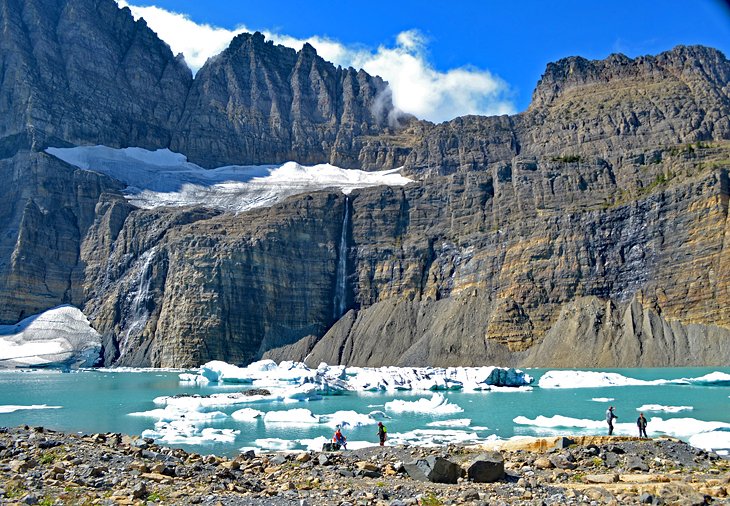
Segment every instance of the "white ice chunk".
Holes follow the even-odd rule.
[[[243,408],[233,412],[231,415],[232,418],[238,421],[245,421],[247,422],[251,421],[255,421],[259,418],[263,416],[263,412],[255,409],[249,408]]]
[[[436,393],[429,399],[425,398],[420,398],[414,401],[406,401],[398,399],[385,403],[386,410],[401,413],[406,412],[427,413],[439,415],[463,412],[463,408],[451,402],[442,395],[444,394]]]
[[[302,408],[297,408],[295,409],[280,411],[270,411],[264,414],[264,420],[266,424],[271,423],[293,425],[303,425],[316,424],[320,423],[320,417],[312,414],[310,410]]]
[[[72,306],[63,305],[29,317],[14,325],[0,325],[0,367],[91,367],[99,360],[101,345],[101,336],[91,326],[88,320],[80,310]]]
[[[607,430],[607,423],[603,420],[578,419],[560,415],[556,415],[551,417],[539,416],[533,419],[522,416],[518,416],[513,419],[514,423],[533,427],[535,432],[541,434],[558,434],[565,431],[553,429],[573,429],[581,433],[599,433]],[[663,434],[681,438],[688,438],[699,433],[720,430],[730,430],[730,423],[714,421],[704,421],[691,418],[672,418],[665,420],[659,417],[652,417],[647,423],[647,433],[651,435],[659,435]],[[614,433],[618,435],[637,435],[637,429],[634,418],[629,422],[614,424]]]
[[[630,378],[617,373],[590,371],[560,370],[553,370],[545,373],[540,379],[537,385],[541,388],[590,388],[616,386],[653,385],[664,384],[668,380],[657,380],[649,381]]]
[[[615,398],[605,397],[595,397],[597,398],[593,398],[590,400],[596,402],[605,403],[610,402],[615,400]]]
[[[344,428],[348,428],[362,426],[373,425],[377,424],[377,420],[369,414],[361,414],[351,410],[345,410],[329,414],[321,415],[321,420],[329,426],[332,427],[340,426]]]
[[[283,450],[294,449],[299,446],[299,442],[295,440],[288,440],[277,438],[261,438],[255,440],[254,443],[258,448],[269,450]],[[321,450],[321,446],[317,449]],[[322,439],[327,439],[323,437]]]
[[[400,445],[404,444],[428,447],[440,446],[450,444],[456,444],[471,443],[479,441],[480,439],[476,432],[460,430],[419,429],[400,433],[392,433],[388,435],[387,444],[392,445]]]
[[[713,431],[703,432],[690,436],[688,442],[693,446],[707,450],[712,450],[722,455],[727,455],[727,452],[730,451],[730,430],[715,430]]]
[[[277,365],[271,360],[254,363],[246,367],[238,367],[218,361],[208,362],[201,367],[199,375],[207,381],[222,383],[248,383],[255,387],[281,389],[300,388],[306,395],[291,395],[285,392],[284,397],[289,399],[308,400],[317,398],[315,394],[324,395],[338,394],[347,391],[413,391],[458,390],[476,391],[485,390],[529,390],[532,378],[523,372],[513,369],[491,367],[423,368],[402,368],[396,367],[368,368],[320,365],[314,370],[302,363],[285,361]],[[189,383],[191,379],[185,375],[184,380]]]
[[[676,413],[684,411],[690,411],[694,409],[692,406],[669,406],[654,404],[646,404],[636,408],[636,411],[643,412],[657,412]]]
[[[56,409],[61,409],[63,406],[51,406],[44,404],[40,405],[0,405],[0,414],[6,413],[10,413],[22,410],[33,410]]]
[[[159,421],[155,423],[155,428],[143,431],[141,436],[153,438],[157,442],[169,444],[205,445],[214,442],[232,443],[241,431],[230,429],[221,429],[209,427],[200,428],[190,419],[185,418],[172,421]]]
[[[198,422],[224,419],[229,416],[220,411],[205,412],[192,409],[184,409],[174,406],[167,406],[162,409],[155,409],[147,411],[129,413],[129,416],[154,418],[160,421],[173,421],[182,419],[191,422]]]
[[[430,422],[425,425],[432,427],[468,427],[471,423],[471,419],[466,418],[464,419],[455,419],[439,421]]]
[[[197,410],[216,407],[220,408],[244,404],[257,403],[268,403],[284,399],[279,395],[253,395],[249,396],[239,392],[233,393],[221,393],[204,396],[196,394],[192,395],[164,396],[158,397],[153,400],[154,404],[165,406],[174,406],[181,409],[192,410]]]

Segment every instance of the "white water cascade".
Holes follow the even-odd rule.
[[[338,262],[336,274],[336,285],[334,303],[334,318],[337,319],[341,317],[345,311],[346,307],[346,286],[347,264],[347,236],[349,225],[349,197],[345,196],[344,208],[345,208],[338,254]]]
[[[143,330],[149,316],[146,304],[152,279],[151,272],[151,265],[155,255],[155,248],[151,248],[140,257],[140,266],[137,278],[137,289],[131,299],[131,303],[129,309],[128,323],[125,335],[125,341],[127,341],[131,335],[141,332]]]

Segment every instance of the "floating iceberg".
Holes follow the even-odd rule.
[[[240,421],[247,421],[245,422],[255,421],[263,416],[264,412],[250,408],[243,408],[238,410],[231,413],[231,417],[235,420]]]
[[[712,450],[721,455],[727,456],[730,451],[730,430],[724,430],[720,429],[696,434],[689,437],[688,442],[693,446],[707,450]]]
[[[429,399],[425,398],[421,398],[414,401],[406,401],[398,399],[385,403],[386,410],[401,413],[405,412],[424,413],[428,413],[438,415],[451,414],[463,412],[463,408],[448,401],[443,394],[436,393]]]
[[[676,380],[670,381],[675,384],[687,384],[703,386],[730,386],[730,374],[716,371],[703,376],[695,378],[683,378]]]
[[[348,428],[371,425],[377,424],[377,420],[372,414],[363,414],[350,410],[345,410],[329,414],[321,415],[321,420],[329,426],[332,427],[340,426],[344,428]],[[375,412],[379,414],[383,412]]]
[[[591,401],[605,403],[610,402],[615,400],[615,398],[605,397],[595,397],[597,398],[592,398]]]
[[[92,367],[99,359],[101,348],[101,337],[90,325],[89,321],[80,310],[72,306],[64,305],[27,318],[14,325],[0,325],[0,367]]]
[[[465,418],[467,419],[455,419],[439,421],[430,422],[425,425],[432,427],[468,427],[471,423],[471,419]]]
[[[400,433],[393,433],[388,435],[388,445],[416,445],[426,447],[431,447],[452,444],[474,443],[482,440],[476,432],[461,430],[416,429],[411,431]]]
[[[690,411],[694,409],[692,406],[669,406],[653,404],[647,404],[636,408],[636,411],[643,412],[657,412],[676,413],[684,411]]]
[[[142,437],[149,437],[159,442],[170,444],[178,444],[201,445],[217,442],[232,443],[241,431],[230,429],[221,429],[209,427],[199,428],[192,420],[186,419],[182,419],[169,422],[165,421],[159,421],[155,424],[155,428],[146,430],[142,432]]]
[[[586,388],[609,387],[638,386],[667,385],[726,386],[730,386],[730,374],[717,371],[697,378],[643,380],[624,376],[618,373],[591,371],[563,370],[553,370],[545,373],[538,382],[539,388]]]
[[[44,404],[40,405],[0,405],[0,414],[8,413],[12,413],[17,411],[26,410],[33,410],[56,409],[61,409],[63,406],[51,406]]]
[[[538,385],[541,388],[588,388],[622,386],[649,385],[654,385],[665,384],[669,380],[654,380],[650,381],[631,378],[617,373],[590,371],[560,370],[553,370],[545,373],[539,380]]]
[[[608,430],[605,420],[580,419],[558,415],[550,417],[541,416],[531,419],[519,415],[512,420],[515,424],[533,427],[531,432],[540,435],[557,435],[563,433],[566,428],[573,429],[578,433],[594,433]],[[647,433],[651,435],[668,435],[680,438],[690,438],[700,433],[715,431],[721,431],[730,430],[730,423],[715,421],[704,421],[691,418],[671,418],[665,420],[659,417],[652,417],[647,423]],[[637,431],[635,421],[620,423],[614,423],[614,433],[618,435],[636,435]]]
[[[382,185],[402,186],[413,181],[399,174],[399,169],[380,171],[364,171],[352,169],[344,169],[328,164],[305,166],[292,162],[276,165],[248,166],[227,166],[209,170],[187,161],[184,155],[165,149],[153,151],[135,147],[116,149],[103,146],[83,146],[70,148],[47,148],[46,152],[74,166],[108,175],[126,184],[126,197],[136,206],[149,209],[161,206],[176,206],[203,205],[236,212],[240,212],[259,207],[271,206],[289,196],[336,187],[346,194],[355,189]]]
[[[281,411],[272,411],[266,412],[263,418],[265,423],[269,424],[269,423],[293,425],[307,425],[320,423],[320,417],[312,414],[311,410],[300,408]]]
[[[208,362],[202,366],[195,377],[187,373],[179,375],[182,382],[195,383],[245,384],[255,387],[264,387],[290,393],[281,393],[284,398],[301,399],[301,392],[305,390],[307,399],[313,399],[316,394],[328,395],[351,391],[419,391],[456,390],[477,391],[504,388],[529,388],[532,378],[520,370],[494,367],[420,368],[405,368],[395,367],[369,368],[321,365],[314,370],[299,362],[285,361],[278,364],[270,360],[263,360],[244,367],[238,367],[219,361]]]

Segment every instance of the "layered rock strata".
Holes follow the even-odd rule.
[[[106,364],[188,366],[216,358],[245,363],[276,347],[272,356],[369,365],[673,365],[726,364],[730,357],[727,243],[730,153],[730,64],[718,50],[681,46],[660,55],[630,59],[616,54],[600,62],[571,57],[548,66],[528,110],[515,116],[459,118],[439,125],[396,116],[383,80],[324,62],[308,45],[298,52],[265,41],[260,34],[242,35],[194,77],[149,28],[111,0],[1,0],[0,172],[8,183],[0,188],[0,321],[8,324],[65,302],[82,308],[103,338]],[[348,199],[334,191],[296,197],[271,208],[236,214],[198,207],[139,210],[125,201],[120,183],[91,171],[77,170],[41,152],[44,147],[78,144],[176,149],[205,166],[286,161],[331,162],[347,167],[388,168],[402,165],[419,182],[405,187],[358,190]]]

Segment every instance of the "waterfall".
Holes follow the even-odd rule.
[[[137,288],[133,295],[130,293],[127,300],[130,300],[129,311],[127,318],[127,328],[125,336],[127,340],[131,334],[142,332],[149,316],[147,308],[147,300],[149,296],[149,290],[152,280],[151,271],[151,267],[155,254],[155,248],[151,248],[142,255],[139,262],[141,264],[139,269],[136,282]]]
[[[349,197],[345,196],[344,215],[342,226],[338,255],[338,261],[336,275],[336,282],[334,304],[334,318],[338,319],[344,314],[346,307],[346,286],[347,264],[347,236],[349,225]]]

